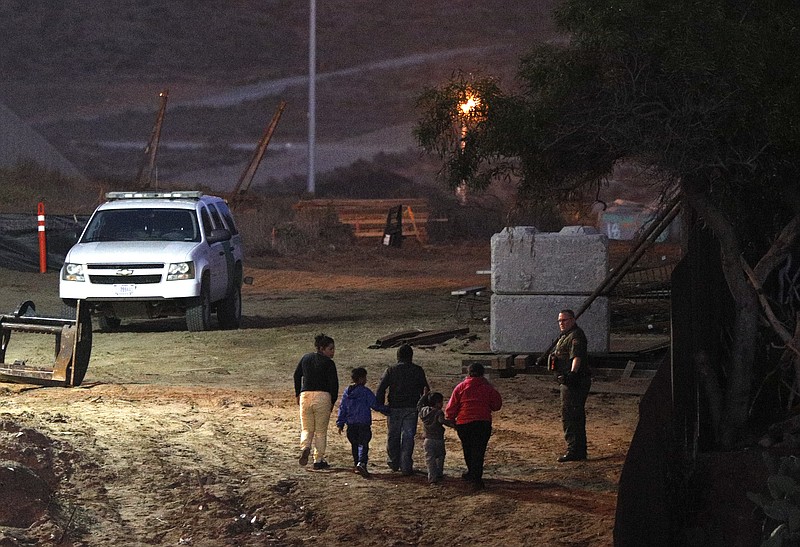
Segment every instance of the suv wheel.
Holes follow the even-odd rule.
[[[206,331],[210,329],[211,317],[211,302],[209,285],[207,279],[204,278],[201,287],[201,292],[199,296],[192,300],[186,311],[186,321],[188,330],[192,332]]]
[[[62,299],[61,317],[65,319],[75,319],[77,311],[77,300],[73,299]]]
[[[119,328],[121,324],[121,319],[117,317],[101,315],[96,318],[97,322],[97,330],[104,332],[110,332],[115,330]]]
[[[235,329],[240,328],[242,311],[241,298],[241,288],[239,284],[235,284],[230,294],[217,304],[217,316],[221,328],[226,329]]]

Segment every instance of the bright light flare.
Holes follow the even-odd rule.
[[[467,100],[459,105],[460,109],[464,115],[468,115],[477,108],[480,104],[480,99],[476,96],[472,95],[468,95]]]

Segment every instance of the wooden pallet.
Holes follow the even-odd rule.
[[[306,213],[315,212],[333,211],[337,216],[338,222],[351,226],[355,237],[364,238],[383,238],[389,209],[399,205],[403,206],[403,217],[402,235],[408,237],[414,236],[423,244],[427,242],[427,231],[426,227],[429,216],[427,199],[409,198],[407,199],[378,199],[374,200],[364,199],[322,199],[302,200],[294,205],[295,210]]]

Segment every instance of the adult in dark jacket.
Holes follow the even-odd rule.
[[[501,395],[484,377],[484,366],[478,363],[472,363],[469,367],[467,377],[454,388],[445,410],[446,419],[455,421],[457,433],[461,442],[467,470],[461,477],[465,480],[472,482],[475,488],[483,488],[484,484],[482,478],[486,451],[492,430],[492,412],[500,410],[502,403]]]
[[[301,453],[299,460],[300,465],[306,466],[313,447],[313,469],[326,469],[330,467],[325,458],[327,442],[327,430],[334,402],[338,396],[338,377],[335,363],[332,359],[335,353],[334,339],[324,334],[318,334],[314,342],[316,351],[304,355],[300,360],[294,373],[294,384],[296,397],[300,407],[301,429],[300,445]]]
[[[583,331],[576,323],[575,313],[569,309],[564,309],[558,315],[558,323],[561,334],[551,355],[550,359],[560,385],[562,422],[567,451],[558,458],[559,462],[581,461],[587,459],[586,417],[585,406],[591,386],[591,372],[588,361],[587,339]]]
[[[376,392],[376,397],[379,404],[388,404],[389,409],[387,443],[387,464],[394,471],[400,471],[407,476],[413,474],[413,462],[412,458],[418,419],[417,404],[421,396],[430,390],[424,370],[413,362],[413,348],[405,343],[397,349],[397,363],[388,367],[382,377]]]

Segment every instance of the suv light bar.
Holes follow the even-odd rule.
[[[200,191],[139,191],[135,192],[129,191],[114,191],[105,193],[106,200],[133,199],[199,199],[204,194]]]

